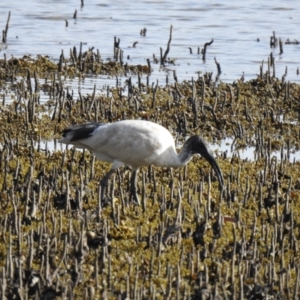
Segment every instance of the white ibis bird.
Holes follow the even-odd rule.
[[[60,143],[71,144],[78,148],[84,148],[90,150],[101,161],[113,163],[111,169],[102,179],[100,183],[101,187],[101,196],[103,200],[110,176],[119,168],[124,165],[129,165],[132,169],[130,195],[130,199],[133,197],[136,202],[139,203],[137,192],[136,181],[137,173],[140,167],[152,165],[163,167],[179,167],[183,166],[189,162],[194,154],[199,154],[208,161],[218,177],[220,190],[222,189],[224,182],[222,173],[216,161],[212,155],[208,150],[206,144],[200,136],[196,135],[189,137],[184,144],[180,153],[176,153],[175,143],[172,135],[167,129],[160,125],[149,121],[139,120],[124,120],[113,123],[89,123],[73,126],[65,129],[62,134],[63,138],[59,140]]]

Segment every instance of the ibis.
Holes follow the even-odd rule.
[[[167,129],[159,124],[143,120],[123,120],[112,123],[102,123],[94,122],[83,124],[79,124],[65,129],[62,134],[63,138],[59,140],[60,143],[71,144],[78,148],[88,149],[101,161],[112,163],[111,169],[105,174],[100,183],[102,200],[104,196],[110,176],[119,168],[124,165],[131,166],[132,170],[130,193],[130,199],[134,199],[139,204],[136,181],[139,167],[152,165],[162,167],[180,167],[186,165],[191,159],[194,154],[199,154],[207,160],[217,175],[220,189],[222,190],[224,182],[222,173],[214,157],[209,151],[205,142],[200,136],[196,135],[189,137],[185,142],[180,152],[177,153],[173,137]]]

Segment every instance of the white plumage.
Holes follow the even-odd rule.
[[[219,179],[221,189],[223,186],[223,178],[222,173],[218,165],[213,156],[209,152],[205,143],[199,136],[192,136],[184,144],[180,153],[176,152],[174,140],[171,134],[167,129],[160,125],[149,121],[137,120],[124,120],[113,123],[90,123],[72,126],[63,131],[63,138],[58,141],[67,144],[72,144],[78,148],[84,148],[89,150],[94,153],[97,159],[103,161],[112,163],[111,170],[105,175],[101,181],[102,191],[102,198],[104,195],[108,180],[111,175],[115,170],[124,165],[130,165],[133,171],[131,181],[131,196],[139,203],[138,197],[136,191],[136,176],[138,169],[142,166],[146,166],[153,165],[163,167],[179,167],[184,165],[189,162],[193,155],[197,153],[203,156],[211,165]]]

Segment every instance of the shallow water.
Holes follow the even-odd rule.
[[[189,80],[207,72],[212,72],[216,76],[217,70],[214,58],[220,63],[222,71],[220,80],[231,83],[240,78],[244,73],[245,80],[256,78],[263,60],[265,71],[267,67],[267,60],[271,52],[275,58],[277,77],[282,77],[287,66],[288,72],[285,80],[299,83],[300,79],[296,72],[300,66],[299,55],[300,45],[292,44],[283,46],[284,53],[279,56],[279,48],[270,49],[270,37],[273,33],[284,42],[288,39],[292,41],[299,38],[298,30],[300,9],[297,1],[247,1],[242,3],[238,1],[172,1],[168,0],[156,1],[85,1],[84,6],[80,8],[80,1],[62,0],[37,1],[33,0],[28,4],[18,0],[0,2],[0,27],[1,31],[5,28],[8,12],[11,11],[7,44],[0,44],[0,56],[6,55],[7,59],[12,56],[19,57],[28,54],[34,57],[39,54],[48,55],[57,62],[63,49],[67,57],[70,49],[83,43],[83,52],[90,47],[99,49],[103,60],[113,59],[113,48],[114,36],[121,39],[120,46],[124,52],[124,61],[134,65],[147,64],[146,59],[150,57],[153,70],[150,76],[150,83],[158,81],[160,86],[165,84],[167,74],[169,82],[173,82],[173,70],[175,70],[179,81]],[[81,80],[75,79],[66,81],[77,98],[79,88],[82,93],[92,93],[95,83],[99,91],[107,86],[116,86],[116,79],[109,76],[93,76]],[[168,57],[176,63],[163,68],[152,62],[153,55],[160,57],[160,47],[165,51],[167,45],[171,24],[173,28],[171,48]],[[214,40],[213,44],[208,47],[205,61],[196,53],[199,46],[202,50],[204,43]],[[241,156],[249,157],[249,152],[253,153],[253,148],[248,151],[239,152]],[[140,30],[147,27],[146,36],[140,36]],[[47,101],[49,96],[41,94],[41,101]],[[221,147],[222,152],[227,150],[225,140]],[[124,85],[126,78],[119,78],[119,84]],[[75,8],[77,12],[77,18],[73,19]],[[146,76],[142,76],[142,82],[146,82]],[[137,41],[135,49],[131,46]],[[138,79],[133,78],[134,85]],[[67,28],[65,19],[69,22]],[[188,48],[192,48],[192,55]]]
[[[288,69],[287,80],[299,82],[299,76],[295,73],[300,65],[298,57],[300,45],[284,45],[284,53],[279,56],[279,48],[270,49],[270,37],[274,31],[284,42],[288,39],[293,40],[299,38],[297,30],[300,9],[297,1],[284,2],[280,1],[249,1],[242,3],[238,1],[180,1],[100,1],[85,1],[84,7],[80,8],[80,1],[42,1],[34,0],[25,6],[22,0],[13,1],[0,1],[0,28],[4,30],[9,10],[11,15],[7,44],[3,45],[0,54],[6,53],[7,57],[14,56],[19,57],[25,54],[37,55],[38,54],[49,55],[57,61],[62,50],[67,54],[71,47],[84,43],[84,50],[93,47],[100,50],[103,59],[111,59],[113,55],[113,41],[115,36],[121,39],[121,47],[124,52],[124,58],[130,55],[129,64],[146,64],[146,58],[159,57],[161,46],[165,51],[169,36],[170,25],[173,25],[173,34],[169,58],[175,59],[175,65],[168,66],[172,70],[176,70],[179,81],[193,77],[197,77],[198,72],[212,72],[217,73],[214,56],[221,65],[222,73],[220,79],[227,82],[232,82],[241,77],[244,71],[246,80],[256,77],[259,72],[259,66],[264,59],[265,62],[272,51],[276,64],[276,74],[279,78],[284,74],[286,65]],[[152,82],[159,78],[160,84],[165,84],[166,71],[161,71],[159,65],[152,64],[154,71],[151,76]],[[208,47],[206,61],[202,62],[202,56],[197,54],[197,47],[203,48],[203,44],[214,39],[213,44]],[[146,37],[140,36],[140,29],[147,28]],[[73,19],[75,8],[77,12],[77,20]],[[135,41],[139,42],[136,47],[131,47]],[[68,20],[68,27],[65,26],[65,20]],[[189,46],[194,53],[190,54]]]

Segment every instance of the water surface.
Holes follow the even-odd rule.
[[[67,54],[72,46],[79,46],[80,42],[84,42],[84,50],[93,47],[100,50],[103,59],[113,59],[113,41],[115,36],[121,39],[120,45],[124,53],[124,58],[129,57],[128,62],[132,64],[146,64],[146,58],[159,57],[161,46],[165,51],[169,36],[170,25],[173,25],[173,35],[169,57],[175,60],[175,65],[169,65],[170,70],[176,70],[179,81],[185,80],[207,71],[217,73],[214,56],[221,65],[222,73],[220,80],[231,82],[241,77],[244,71],[245,80],[255,78],[259,71],[259,66],[273,52],[276,64],[276,76],[281,77],[288,66],[287,80],[299,82],[299,76],[295,73],[300,66],[299,55],[300,45],[284,45],[284,53],[279,56],[279,48],[270,49],[270,36],[275,32],[283,41],[299,39],[298,29],[300,20],[300,9],[297,1],[248,1],[244,2],[236,1],[137,1],[85,1],[84,6],[80,7],[80,1],[63,0],[59,1],[54,0],[44,1],[32,0],[28,4],[18,0],[0,2],[0,28],[4,30],[9,10],[11,17],[7,44],[3,45],[0,55],[6,53],[7,57],[13,56],[20,57],[27,53],[35,56],[39,54],[48,55],[57,61],[62,50]],[[165,70],[161,70],[159,65],[152,64],[154,71],[152,75],[154,82],[158,77],[160,82],[164,84],[166,74]],[[202,50],[204,43],[215,40],[207,51],[206,61],[202,62],[202,56],[196,53],[199,46]],[[147,28],[146,36],[140,36],[140,29]],[[73,19],[74,10],[77,10],[77,18]],[[139,42],[136,47],[131,47],[135,41]],[[193,54],[190,53],[189,47],[192,48]],[[64,23],[68,20],[68,28]]]

